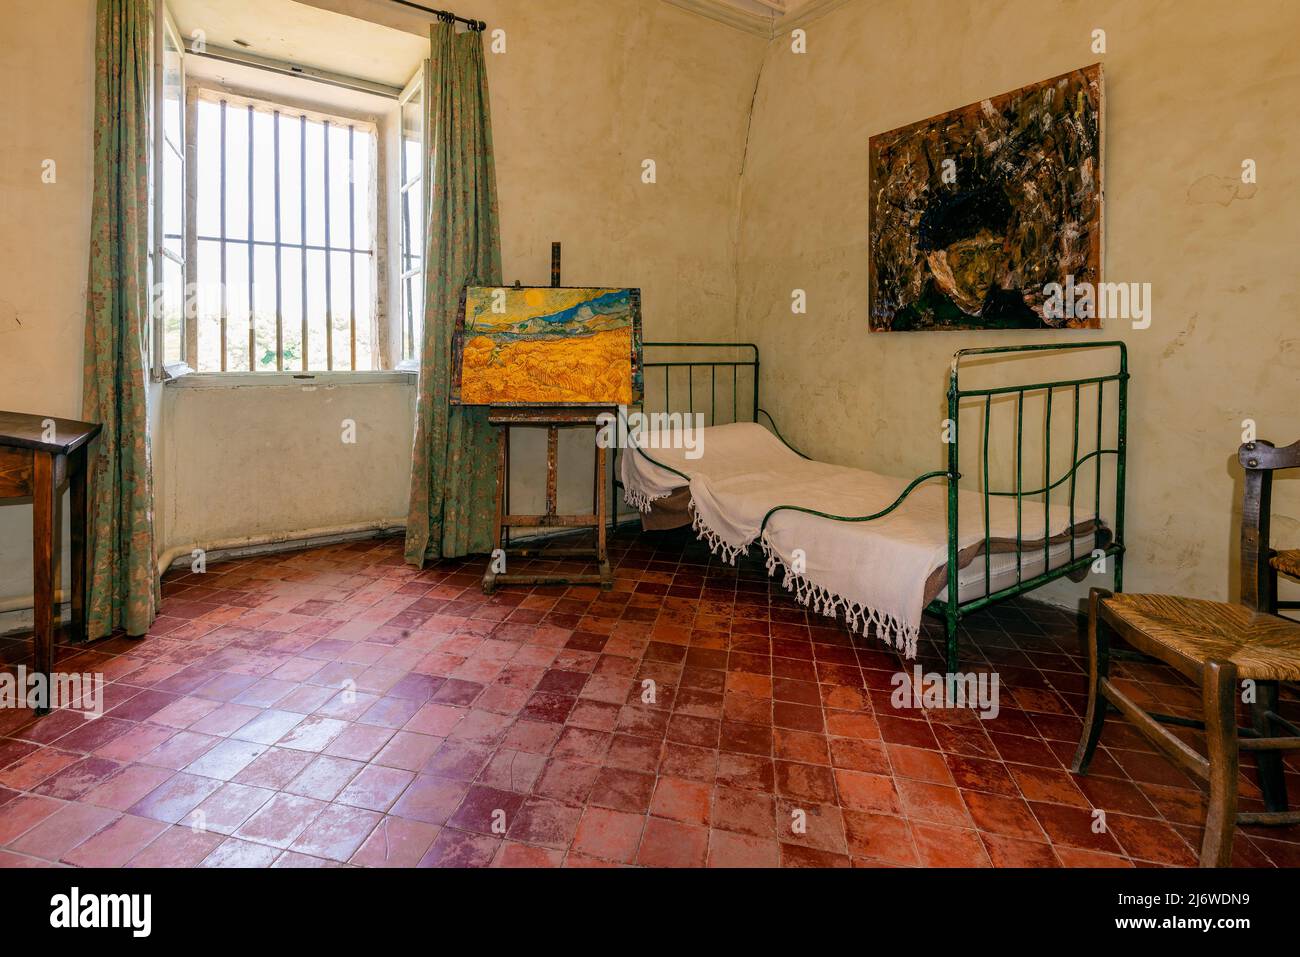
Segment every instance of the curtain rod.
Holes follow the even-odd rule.
[[[448,11],[435,9],[407,0],[392,0],[390,1],[411,8],[435,15],[441,20],[465,23],[472,30],[483,32],[486,28],[485,21],[464,18]]]

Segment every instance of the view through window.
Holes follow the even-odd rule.
[[[376,130],[372,123],[312,113],[269,103],[203,92],[196,104],[196,152],[195,281],[189,305],[197,342],[197,371],[325,371],[377,369],[375,317],[375,180]]]

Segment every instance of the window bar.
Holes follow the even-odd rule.
[[[350,301],[349,307],[350,339],[350,370],[355,371],[357,366],[356,287],[356,263],[355,252],[349,252],[349,263]],[[348,143],[349,232],[349,250],[355,250],[355,177],[354,154],[355,127],[350,125]]]
[[[325,269],[325,304],[326,368],[332,371],[334,367],[333,354],[331,257],[330,206],[330,160],[329,141],[330,123],[327,119],[323,125],[324,169],[324,193]]]
[[[302,363],[302,372],[308,371],[308,332],[309,328],[307,291],[308,287],[307,270],[307,252],[306,211],[307,207],[306,186],[306,151],[307,147],[306,126],[306,115],[300,118],[300,182],[299,191],[301,208],[300,213],[300,240],[302,244],[301,257],[301,298],[300,303]]]
[[[671,411],[670,404],[670,384],[671,366],[665,365],[665,402],[664,409],[666,413]]]
[[[716,425],[716,363],[710,366],[711,372],[711,403],[710,425]]]
[[[220,274],[221,296],[220,323],[220,363],[221,371],[227,371],[228,365],[227,353],[228,339],[227,236],[226,170],[227,150],[226,122],[227,118],[227,101],[220,100],[220,150],[221,154],[220,173]]]
[[[283,371],[284,365],[283,361],[284,345],[282,299],[282,274],[280,168],[280,112],[276,110],[273,114],[274,189],[276,258],[275,262],[276,274],[275,278],[276,316],[276,371]]]
[[[688,366],[688,399],[689,413],[692,417],[694,412],[693,403],[693,382],[694,366]],[[757,420],[755,415],[755,422]]]
[[[256,371],[256,339],[254,307],[255,263],[254,224],[254,111],[250,103],[247,108],[248,124],[248,218],[247,223],[248,255],[248,371]]]

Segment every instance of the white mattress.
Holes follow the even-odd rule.
[[[958,571],[958,596],[961,603],[985,596],[985,564],[983,555],[979,555]],[[990,590],[994,593],[1017,584],[1015,552],[993,553],[989,562],[989,576]],[[1041,546],[1022,552],[1020,564],[1022,582],[1044,572],[1044,556]],[[1058,568],[1070,562],[1070,541],[1063,541],[1048,548],[1049,569]],[[1096,535],[1090,532],[1075,538],[1075,559],[1089,556],[1096,544]],[[947,601],[948,591],[946,585],[936,598],[940,601]]]

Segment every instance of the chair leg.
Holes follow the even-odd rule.
[[[1102,599],[1109,597],[1111,593],[1103,589],[1092,588],[1089,599],[1088,650],[1089,658],[1089,698],[1083,733],[1071,766],[1074,773],[1085,774],[1099,742],[1109,705],[1102,693],[1101,682],[1109,674],[1109,640],[1103,624],[1099,620],[1099,606]]]
[[[1237,808],[1238,746],[1235,711],[1236,693],[1236,667],[1230,662],[1211,660],[1205,664],[1202,690],[1206,739],[1210,773],[1210,797],[1200,857],[1200,867],[1226,867],[1230,864]]]
[[[1257,752],[1260,785],[1267,811],[1286,811],[1288,807],[1282,755],[1279,751],[1262,750]],[[1269,711],[1277,712],[1279,687],[1277,682],[1257,681],[1255,701],[1252,705],[1252,722],[1254,730],[1262,736],[1271,736],[1273,729],[1269,720],[1266,716]]]

